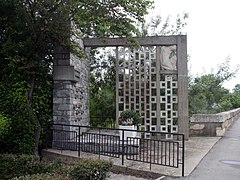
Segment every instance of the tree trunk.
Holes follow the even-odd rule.
[[[32,97],[35,84],[35,73],[31,73],[33,74],[30,74],[30,81],[29,79],[30,89],[28,91],[27,103],[31,106],[29,107],[32,107]]]
[[[39,156],[38,148],[39,144],[39,141],[41,133],[41,125],[39,121],[39,119],[36,114],[34,114],[35,118],[34,119],[35,124],[34,141],[34,145],[32,150],[34,155]],[[35,73],[31,73],[33,74],[30,74],[30,81],[29,79],[30,88],[28,92],[27,102],[31,108],[32,113],[34,113],[32,107],[32,97],[35,84]]]
[[[35,117],[35,126],[36,124],[35,128],[34,141],[35,141],[33,149],[33,154],[37,156],[39,156],[39,152],[38,149],[39,143],[41,132],[41,125],[39,121],[39,119],[36,115]]]

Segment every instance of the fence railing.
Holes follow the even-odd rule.
[[[54,149],[67,150],[77,151],[80,158],[82,153],[89,153],[96,154],[100,157],[101,156],[108,156],[114,158],[121,158],[122,164],[123,166],[126,160],[135,161],[146,163],[150,164],[150,171],[153,164],[154,165],[161,165],[176,168],[182,167],[182,176],[184,176],[184,134],[174,133],[152,132],[147,131],[129,130],[124,129],[104,128],[89,126],[84,126],[61,124],[53,124],[51,128],[50,137],[47,141],[48,146]],[[165,138],[171,136],[171,139],[167,139]],[[149,138],[145,138],[147,133]],[[131,133],[135,135],[131,137]]]

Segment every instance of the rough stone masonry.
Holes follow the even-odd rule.
[[[54,58],[53,81],[53,119],[54,123],[66,124],[73,125],[89,125],[89,72],[90,66],[89,61],[84,58],[81,59],[71,53],[68,48],[60,46],[56,46],[54,50]],[[80,42],[81,48],[84,48],[82,42]],[[67,130],[72,130],[71,128]]]

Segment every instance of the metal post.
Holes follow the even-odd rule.
[[[150,138],[149,142],[150,140],[150,170],[151,172],[152,164],[152,140]]]
[[[81,152],[80,143],[80,131],[81,133],[80,129],[80,125],[78,128],[78,157],[80,157],[80,150]]]
[[[99,160],[100,158],[100,129],[99,127],[99,131],[98,138],[99,139],[98,141],[99,145],[98,143],[99,151]]]
[[[185,138],[183,133],[182,138],[182,175],[184,178],[184,162],[185,156],[184,158],[185,154],[184,152],[185,150]]]
[[[124,142],[124,134],[125,130],[122,130],[122,165],[124,165],[124,155],[125,151]]]

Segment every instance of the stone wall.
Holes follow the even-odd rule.
[[[60,46],[55,46],[55,54],[53,76],[53,117],[54,123],[74,125],[89,125],[89,74],[90,68],[89,61],[85,59],[81,59],[77,57],[70,53],[68,49]]]
[[[190,119],[190,135],[193,136],[223,136],[228,128],[234,121],[240,117],[240,108],[229,111],[223,112],[216,114],[194,114]]]

